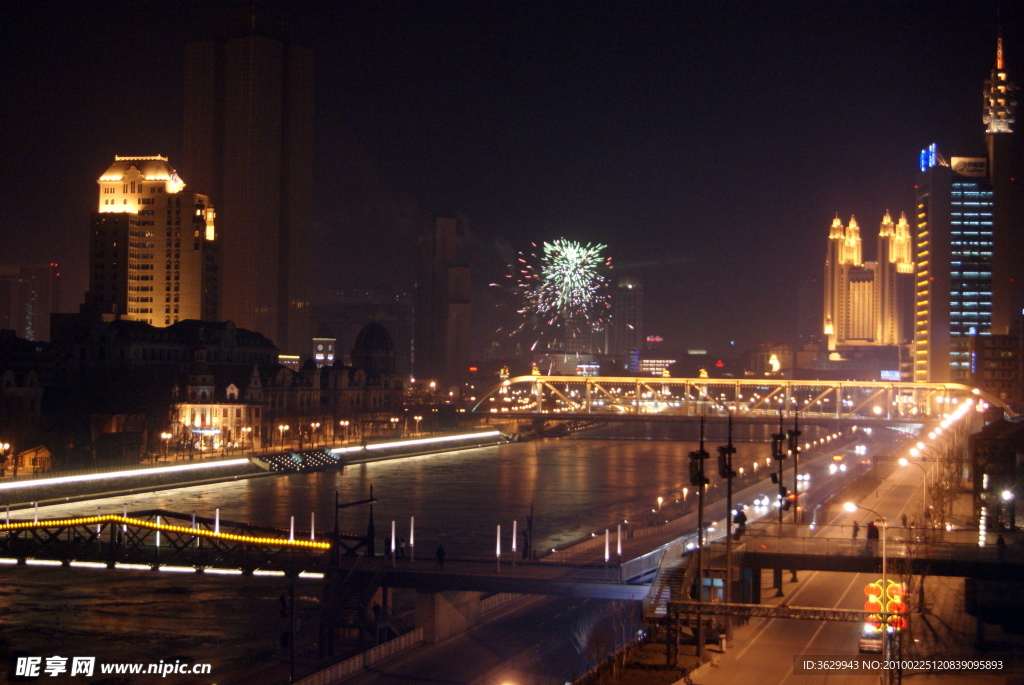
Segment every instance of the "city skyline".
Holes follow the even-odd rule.
[[[798,283],[821,272],[820,222],[836,214],[870,217],[887,208],[895,217],[912,207],[916,152],[931,143],[972,156],[984,156],[981,93],[995,56],[997,2],[820,6],[815,3],[745,4],[727,15],[703,4],[686,11],[667,3],[474,7],[460,3],[433,8],[308,6],[286,18],[296,41],[316,53],[315,204],[318,208],[315,269],[333,286],[374,285],[392,277],[411,287],[417,230],[435,215],[457,215],[469,231],[462,241],[474,266],[474,310],[485,310],[487,293],[480,285],[502,266],[503,250],[559,236],[608,244],[618,272],[645,282],[645,329],[681,346],[720,348],[735,338],[742,347],[790,335]],[[12,107],[4,114],[9,155],[0,168],[6,188],[22,201],[5,208],[5,262],[61,262],[63,310],[70,311],[84,292],[90,185],[114,154],[161,154],[180,161],[185,47],[201,10],[106,4],[53,16],[39,8],[20,8],[4,29]],[[1019,81],[1024,66],[1019,9],[1002,7],[1006,70]],[[145,72],[110,58],[133,32],[148,38],[136,47]],[[66,162],[42,189],[36,182],[39,162],[59,154]],[[69,105],[53,108],[42,84],[59,84]],[[50,43],[81,56],[77,64],[43,52]],[[67,201],[47,203],[54,187]],[[135,117],[122,117],[129,100]],[[185,179],[198,173],[180,165]]]

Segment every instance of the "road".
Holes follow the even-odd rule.
[[[615,644],[621,644],[640,628],[637,603],[561,598],[537,597],[520,601],[508,609],[500,610],[487,622],[438,645],[424,646],[382,663],[345,681],[346,685],[406,685],[413,683],[484,685],[509,682],[529,682],[535,685],[561,684],[582,675]]]
[[[880,676],[836,673],[817,675],[793,674],[794,657],[856,655],[862,624],[784,619],[755,619],[735,631],[734,647],[719,658],[716,666],[694,680],[695,685],[725,685],[733,683],[756,683],[764,685],[877,685]],[[927,581],[928,604],[931,609],[930,620],[912,616],[904,655],[967,655],[971,653],[970,644],[971,621],[962,612],[962,579],[931,579]],[[802,572],[797,583],[784,583],[785,598],[764,600],[770,602],[784,602],[793,606],[863,609],[865,584],[879,580],[877,575],[816,572]],[[923,474],[919,469],[896,469],[888,478],[855,502],[874,510],[897,525],[888,529],[891,540],[900,537],[899,522],[902,514],[919,514]],[[915,674],[913,682],[986,682],[991,676],[974,673],[948,673],[944,674]],[[838,513],[827,523],[850,525],[856,519],[863,527],[876,516],[864,509],[854,513]],[[764,574],[764,598],[773,597],[770,574]],[[938,633],[927,626],[939,626]],[[890,575],[895,575],[899,568],[893,568]]]

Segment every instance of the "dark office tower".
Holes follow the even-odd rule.
[[[913,381],[921,382],[949,382],[968,383],[970,376],[970,335],[991,333],[992,325],[993,193],[988,177],[986,159],[954,157],[947,163],[934,144],[922,152],[916,187],[915,286]]]
[[[33,341],[50,341],[50,314],[57,312],[59,307],[59,270],[57,264],[52,263],[45,265],[32,265],[0,266],[0,329],[13,329],[18,337]]]
[[[612,296],[611,307],[611,329],[612,337],[611,350],[613,354],[622,355],[635,351],[642,351],[644,342],[643,307],[643,287],[639,280],[627,277],[620,277]]]
[[[309,286],[311,213],[313,104],[313,53],[263,35],[255,14],[239,32],[186,46],[184,161],[195,186],[217,199],[219,232],[222,237],[224,256],[221,284],[220,319],[232,320],[238,327],[257,331],[270,337],[285,353],[306,354],[310,336]]]
[[[456,220],[452,218],[438,218],[435,225],[421,236],[419,246],[419,264],[416,290],[414,360],[415,377],[425,382],[438,381],[442,386],[457,384],[466,378],[470,354],[470,272],[468,266],[457,261],[456,240]]]
[[[1020,145],[1013,134],[1017,90],[1004,71],[1002,36],[998,39],[995,65],[985,85],[983,122],[986,126],[988,158],[988,177],[994,193],[993,220],[992,309],[992,333],[1007,334],[1015,317],[1021,315],[1024,306],[1024,212],[1022,199],[1021,180],[1013,178],[1018,174],[1016,148]]]

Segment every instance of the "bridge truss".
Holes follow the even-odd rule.
[[[488,389],[472,409],[477,414],[507,414],[552,418],[584,416],[600,418],[714,415],[713,414],[758,417],[799,412],[801,417],[814,418],[896,421],[918,421],[940,418],[965,402],[994,405],[1010,411],[1003,402],[988,394],[961,384],[945,383],[814,381],[779,379],[738,379],[572,376],[531,376],[509,378]]]
[[[24,563],[28,560],[58,562],[64,565],[134,568],[158,570],[164,566],[179,569],[191,568],[200,573],[208,569],[227,570],[247,575],[259,571],[276,571],[290,573],[325,571],[329,567],[333,536],[305,531],[304,536],[286,531],[159,510],[150,510],[122,515],[104,515],[33,521],[9,521],[0,524],[0,557]],[[353,554],[367,543],[364,536],[338,535],[338,546]]]

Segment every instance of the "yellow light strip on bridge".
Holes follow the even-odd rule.
[[[173,532],[214,539],[219,539],[252,544],[274,545],[321,550],[329,550],[332,543],[264,537],[257,537],[225,533],[216,533],[204,529],[155,523],[118,515],[104,515],[69,519],[61,519],[33,522],[22,522],[6,524],[0,524],[0,531],[8,531],[65,526],[88,525],[106,523],[115,523],[134,526],[167,532]]]

